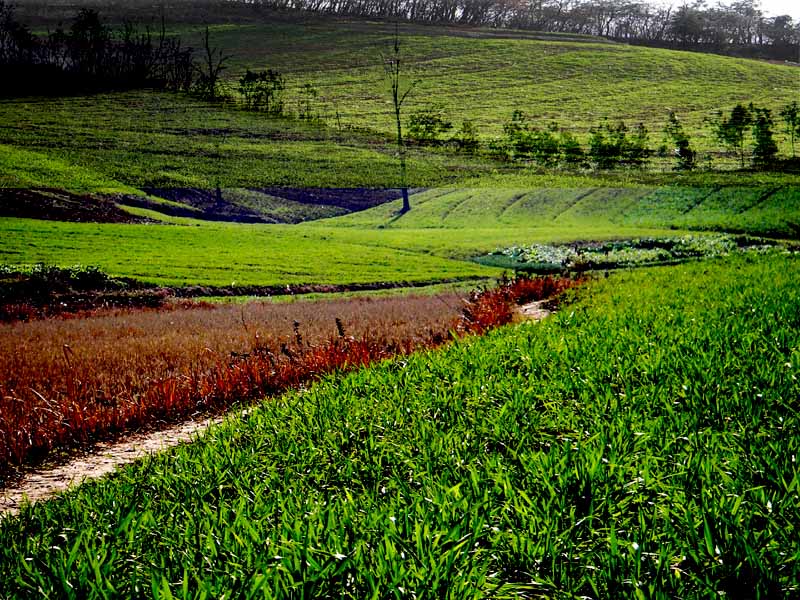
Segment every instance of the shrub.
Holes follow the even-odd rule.
[[[477,129],[473,121],[469,120],[464,120],[461,126],[452,139],[462,151],[473,152],[477,151],[480,145]]]
[[[691,148],[688,136],[684,132],[682,126],[674,112],[670,111],[667,124],[665,128],[665,136],[674,144],[673,154],[676,159],[676,168],[679,170],[690,170],[694,168],[696,155],[695,151]]]
[[[738,103],[731,111],[730,116],[725,116],[720,110],[711,121],[712,130],[716,139],[726,147],[736,153],[740,159],[741,167],[744,168],[745,164],[745,153],[746,133],[753,123],[753,117],[750,109]]]
[[[616,126],[606,123],[602,126],[593,128],[591,132],[589,155],[599,168],[609,169],[621,164],[625,164],[633,166],[639,166],[645,163],[651,154],[648,144],[648,132],[645,126],[640,122],[632,136],[628,135],[628,129],[624,122],[620,121]]]
[[[561,157],[561,150],[559,141],[555,134],[557,130],[556,125],[551,125],[547,130],[542,130],[529,124],[525,115],[517,109],[512,115],[511,121],[504,125],[508,145],[513,158],[530,158],[542,165],[551,165],[557,163]]]
[[[577,166],[585,164],[586,160],[586,154],[576,137],[566,130],[560,132],[559,141],[559,148],[562,159],[567,164]]]
[[[435,144],[439,143],[439,135],[445,133],[453,128],[452,123],[447,120],[443,109],[430,107],[418,111],[412,114],[409,119],[408,130],[409,137],[421,144]]]
[[[752,159],[754,166],[764,168],[774,163],[778,148],[774,138],[772,129],[774,122],[770,110],[766,108],[756,108],[751,106],[753,117],[752,132],[754,143]]]
[[[240,79],[238,89],[242,97],[244,106],[247,110],[262,111],[275,115],[282,115],[284,108],[284,100],[283,95],[285,88],[285,81],[281,73],[273,69],[257,72],[248,70]]]

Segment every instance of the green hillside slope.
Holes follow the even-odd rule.
[[[630,46],[590,38],[565,41],[554,38],[533,39],[529,33],[497,39],[493,33],[477,31],[469,36],[454,28],[406,25],[400,33],[401,49],[409,81],[416,83],[406,105],[409,112],[420,106],[440,105],[455,123],[471,118],[485,137],[502,134],[502,124],[519,108],[539,122],[552,120],[581,133],[604,118],[642,121],[659,131],[669,109],[677,112],[692,128],[699,129],[710,112],[742,102],[777,107],[797,99],[800,70],[789,66],[712,55]],[[321,22],[298,25],[224,25],[211,30],[216,44],[232,54],[231,79],[247,68],[276,68],[286,73],[290,87],[311,83],[321,91],[320,111],[333,117],[338,109],[341,121],[392,133],[393,123],[381,58],[388,53],[394,33],[393,25]]]
[[[247,69],[274,68],[286,77],[285,106],[292,118],[273,118],[243,111],[231,104],[212,105],[184,96],[143,91],[62,98],[29,98],[0,101],[0,187],[36,185],[55,186],[76,191],[147,186],[214,188],[217,182],[232,189],[273,185],[345,187],[399,185],[391,101],[382,62],[393,36],[393,28],[383,24],[337,22],[314,19],[307,23],[210,24],[213,44],[232,56],[226,75],[230,93],[236,96],[236,80]],[[704,119],[717,110],[748,102],[776,109],[797,98],[800,69],[749,60],[629,46],[599,41],[513,34],[500,38],[486,32],[408,25],[400,31],[402,55],[411,92],[404,107],[405,123],[416,110],[438,106],[458,130],[464,120],[473,121],[484,144],[502,135],[503,125],[517,108],[526,113],[531,123],[542,128],[552,122],[573,132],[586,145],[588,129],[605,121],[644,122],[651,131],[651,146],[658,147],[668,110],[677,111],[696,148],[720,164]],[[446,150],[413,147],[408,161],[411,185],[430,186],[478,181],[521,170],[483,155],[478,158]],[[296,119],[308,83],[319,92],[307,108],[319,119],[312,122]],[[188,43],[199,43],[199,26],[175,26]],[[638,171],[620,171],[611,177],[619,182],[637,181]],[[563,173],[541,177],[535,185],[563,184]],[[566,177],[567,185],[595,186],[583,172],[577,180]],[[663,184],[673,176],[659,171],[653,185]],[[790,151],[784,135],[776,136],[784,156]]]
[[[785,237],[796,237],[800,231],[800,187],[759,186],[755,187],[711,188],[666,187],[662,188],[546,188],[531,190],[489,189],[435,189],[411,195],[412,211],[398,217],[399,202],[388,203],[362,212],[317,222],[317,225],[367,228],[374,227],[399,229],[442,228],[454,229],[469,228],[528,228],[584,230],[603,227],[719,230]]]

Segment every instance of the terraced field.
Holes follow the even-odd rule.
[[[800,223],[800,186],[773,186],[729,187],[596,188],[487,189],[483,188],[430,190],[413,196],[412,210],[398,218],[399,202],[388,203],[365,211],[314,223],[319,226],[383,227],[393,229],[423,229],[427,228],[466,229],[479,227],[489,229],[531,229],[536,232],[573,229],[578,237],[593,230],[616,227],[621,235],[631,229],[684,229],[732,231],[783,237],[796,237]]]
[[[304,23],[258,22],[212,24],[213,44],[233,56],[225,76],[234,95],[237,78],[246,69],[278,68],[287,78],[285,101],[289,118],[275,118],[245,112],[230,104],[207,104],[186,96],[146,92],[113,93],[65,98],[28,98],[0,101],[0,187],[56,187],[73,191],[114,191],[127,193],[143,187],[248,188],[276,185],[338,187],[396,187],[401,183],[396,163],[391,105],[381,57],[388,49],[394,28],[383,24],[310,20]],[[586,38],[474,31],[408,25],[400,32],[409,85],[415,86],[405,105],[405,120],[418,109],[441,108],[457,130],[465,120],[473,122],[484,145],[500,137],[513,111],[520,108],[538,128],[552,123],[575,134],[586,146],[589,128],[609,121],[644,122],[651,131],[651,146],[660,147],[668,111],[676,110],[701,157],[701,167],[731,168],[704,121],[716,111],[751,102],[777,111],[797,97],[800,70],[789,66],[708,55],[627,46]],[[485,153],[477,157],[449,150],[413,147],[409,157],[409,183],[417,187],[450,184],[515,187],[621,185],[639,182],[660,185],[673,181],[668,158],[661,159],[653,172],[624,170],[595,178],[593,172],[541,172],[500,162]],[[297,118],[307,83],[319,92],[310,110],[318,119],[311,123]],[[190,42],[199,42],[199,25],[175,23],[173,28]],[[687,184],[716,184],[705,174],[684,178]],[[782,154],[789,154],[788,139],[775,128]],[[727,175],[726,186],[750,179],[751,175]]]

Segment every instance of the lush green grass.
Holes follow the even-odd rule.
[[[800,186],[767,186],[716,188],[701,187],[561,188],[522,189],[436,189],[413,195],[411,211],[398,218],[399,202],[388,203],[365,211],[318,222],[319,226],[381,227],[395,229],[448,228],[531,228],[537,230],[573,230],[574,240],[604,229],[610,232],[616,228],[620,237],[636,228],[669,229],[705,229],[749,232],[754,234],[796,237],[800,231]]]
[[[336,227],[333,219],[327,227],[271,225],[212,224],[181,220],[194,225],[115,225],[68,223],[5,218],[0,220],[0,263],[17,264],[45,263],[64,266],[89,263],[112,275],[134,277],[142,280],[171,285],[191,284],[214,285],[272,285],[277,284],[423,281],[464,277],[493,276],[500,271],[453,259],[464,259],[510,245],[537,242],[566,242],[577,238],[592,239],[662,235],[672,233],[662,229],[618,226],[611,224],[541,228],[476,227],[456,229],[392,229]]]
[[[51,154],[33,151],[5,144],[0,144],[0,187],[22,188],[45,187],[76,191],[139,193],[136,189],[125,185],[93,169],[78,165]]]
[[[464,119],[473,119],[484,136],[498,136],[515,109],[523,109],[537,124],[554,121],[576,132],[585,132],[604,118],[643,122],[660,134],[669,109],[675,110],[694,134],[706,129],[701,122],[712,112],[744,101],[776,108],[796,99],[800,73],[792,67],[719,56],[613,44],[594,39],[576,39],[566,42],[509,32],[507,38],[497,39],[494,32],[476,32],[470,36],[441,27],[406,26],[401,33],[401,48],[408,67],[408,80],[417,82],[407,110],[430,105],[442,106],[457,126]],[[214,44],[225,49],[234,57],[229,77],[235,78],[246,68],[276,68],[287,73],[294,92],[307,81],[321,89],[320,113],[331,116],[338,110],[343,121],[392,133],[393,124],[381,59],[390,49],[394,31],[393,25],[313,22],[295,25],[279,24],[222,25],[213,29]],[[708,148],[705,138],[699,145]]]
[[[450,278],[491,276],[498,271],[472,264],[349,239],[346,235],[334,236],[290,226],[205,225],[199,226],[137,225],[106,225],[50,222],[20,219],[0,219],[3,241],[0,251],[0,263],[25,264],[40,262],[59,265],[92,264],[112,275],[125,276],[167,285],[197,284],[206,285],[273,285],[309,283],[330,284],[388,281],[424,281]]]
[[[74,191],[94,191],[134,186],[214,188],[218,180],[226,187],[254,187],[272,185],[303,187],[390,187],[399,185],[399,173],[393,147],[381,139],[352,133],[340,135],[324,127],[288,119],[274,119],[225,106],[213,105],[179,95],[148,92],[126,93],[52,99],[27,99],[0,103],[0,187],[60,187]],[[409,178],[421,185],[441,184],[487,169],[487,165],[463,156],[426,155],[424,161],[413,152],[409,158]]]
[[[470,292],[481,286],[489,287],[496,283],[496,278],[489,278],[482,280],[478,279],[460,282],[445,283],[408,287],[401,287],[372,290],[336,292],[317,292],[298,294],[285,294],[266,297],[262,296],[199,296],[194,298],[195,300],[209,302],[217,304],[245,304],[251,302],[289,303],[309,301],[332,301],[344,299],[369,297],[373,298],[388,297],[429,296],[452,292],[461,293],[465,296]]]
[[[512,327],[435,352],[390,362],[272,401],[209,432],[196,442],[145,460],[105,480],[86,484],[57,500],[38,504],[0,525],[0,576],[8,596],[133,597],[373,598],[585,597],[680,598],[736,597],[787,598],[797,596],[800,566],[797,544],[800,431],[797,408],[800,355],[800,265],[796,258],[776,257],[760,261],[720,261],[632,272],[591,283],[580,301],[545,322]]]
[[[362,212],[300,226],[211,224],[187,219],[172,219],[177,225],[105,225],[0,219],[0,262],[16,264],[41,262],[65,266],[80,263],[97,265],[112,275],[129,276],[164,284],[249,285],[431,280],[496,274],[454,259],[465,259],[515,245],[626,238],[671,236],[689,229],[728,230],[796,238],[800,221],[800,188],[762,187],[729,189],[699,188],[615,188],[512,190],[500,189],[433,189],[412,196],[412,211],[397,219],[395,202]]]

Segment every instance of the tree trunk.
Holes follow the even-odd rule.
[[[402,131],[400,111],[398,104],[396,112],[397,140],[401,172],[402,206],[399,214],[405,214],[411,210],[408,192],[405,150],[402,135]]]

